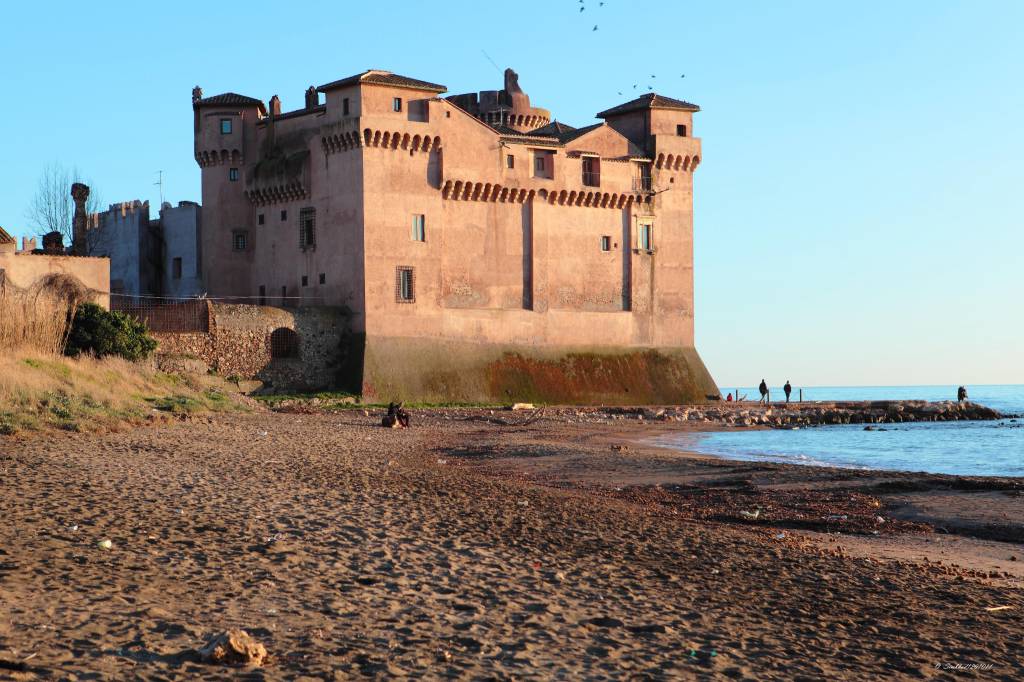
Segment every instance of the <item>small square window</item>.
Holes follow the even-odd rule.
[[[265,214],[258,214],[257,219],[258,217],[258,225],[264,225],[265,223]]]
[[[445,114],[446,114],[446,118],[450,118],[451,117],[451,113],[450,111],[446,111]]]
[[[611,250],[611,236],[601,236],[601,249],[603,252],[607,252]]]
[[[650,252],[654,250],[653,241],[653,226],[650,224],[640,224],[638,227],[638,242],[637,240],[638,249]]]
[[[533,150],[533,176],[537,178],[552,179],[554,168],[554,157],[553,152],[544,150]]]
[[[301,278],[301,286],[303,287],[307,287],[308,285],[308,276],[304,274]]]
[[[243,231],[235,231],[233,234],[233,249],[236,251],[243,251],[247,250],[247,232]]]
[[[415,302],[415,293],[414,288],[415,284],[414,277],[414,270],[410,267],[398,267],[396,270],[396,301],[400,303],[411,303]]]
[[[227,118],[221,118],[220,121],[220,130],[221,134],[232,134],[232,120]]]
[[[182,257],[176,257],[172,259],[172,279],[182,279]]]
[[[343,98],[342,104],[343,112],[342,110],[343,116],[348,116],[350,112],[349,98]]]
[[[402,112],[402,98],[396,96],[393,100],[393,112]]]
[[[600,157],[585,156],[582,160],[582,181],[585,186],[600,187]]]
[[[515,158],[513,154],[508,154],[506,158],[506,164],[508,169],[514,169]]]
[[[323,285],[326,281],[326,277],[325,273],[320,273],[319,276],[319,284]]]
[[[287,210],[281,210],[280,213],[280,220],[282,221],[286,221],[287,219]]]
[[[677,136],[686,137],[687,135],[687,126],[680,124],[676,126],[677,132]]]
[[[425,242],[425,216],[422,214],[416,214],[412,216],[412,241]]]
[[[229,168],[229,180],[233,182],[239,180],[239,172],[238,168]]]

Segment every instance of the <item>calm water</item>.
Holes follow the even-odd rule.
[[[969,475],[1024,476],[1024,417],[1015,421],[927,423],[880,425],[886,431],[864,431],[864,425],[828,426],[787,430],[739,431],[703,434],[684,434],[662,437],[659,442],[684,449],[734,459],[813,464],[855,468],[886,469]],[[898,387],[817,387],[804,389],[804,401],[914,399],[933,401],[955,399],[957,386],[902,386]],[[967,386],[970,399],[1011,415],[1024,415],[1024,385]],[[740,393],[757,399],[757,389],[739,387]],[[772,387],[772,399],[783,396],[781,388]],[[722,387],[723,395],[736,388]]]

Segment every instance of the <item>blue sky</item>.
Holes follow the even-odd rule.
[[[51,161],[79,167],[92,178],[106,204],[138,197],[157,203],[156,170],[164,170],[166,200],[200,199],[199,171],[192,158],[191,88],[199,83],[207,95],[230,90],[265,99],[279,93],[285,110],[301,107],[304,88],[377,67],[446,84],[451,94],[500,87],[501,76],[482,51],[501,67],[513,66],[534,102],[573,126],[592,123],[594,113],[654,86],[658,92],[702,105],[694,125],[705,151],[695,181],[697,347],[722,386],[793,380],[794,385],[867,384],[1024,383],[1024,259],[1024,121],[1024,2],[1002,2],[638,2],[586,0],[584,13],[575,0],[419,3],[271,2],[216,3],[181,1],[170,3],[16,3],[6,8],[0,51],[4,143],[0,166],[0,226],[27,235],[26,210],[40,171]]]

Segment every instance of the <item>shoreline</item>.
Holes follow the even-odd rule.
[[[692,423],[633,423],[577,436],[583,441],[601,448],[586,459],[570,463],[559,457],[505,458],[513,471],[539,485],[649,503],[651,491],[658,499],[674,494],[713,490],[722,492],[704,505],[719,507],[714,514],[705,509],[692,510],[692,518],[789,534],[798,540],[827,545],[855,556],[888,561],[943,565],[952,572],[962,567],[975,579],[994,580],[1005,586],[1024,587],[1024,477],[980,476],[732,459],[655,442],[668,434],[693,434],[740,430],[726,425],[702,422]],[[789,504],[825,508],[824,518],[764,513],[769,508]],[[875,508],[869,500],[850,505],[838,498],[845,494],[874,497],[882,505]],[[671,508],[673,500],[657,499],[655,503]],[[871,523],[880,513],[885,522]],[[829,516],[846,517],[829,522]],[[510,476],[509,469],[497,475]],[[754,520],[745,514],[759,514]]]

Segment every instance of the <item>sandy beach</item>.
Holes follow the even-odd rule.
[[[490,679],[926,679],[937,677],[1020,680],[1024,498],[1015,479],[979,479],[731,462],[667,451],[649,443],[658,430],[696,428],[688,424],[579,424],[546,417],[524,426],[514,413],[462,410],[415,413],[412,430],[382,430],[379,413],[351,410],[328,414],[256,414],[197,418],[110,434],[62,434],[0,440],[0,679],[237,679],[239,670],[196,663],[187,653],[216,633],[242,627],[266,646],[272,659],[247,679],[347,679],[360,676]]]

